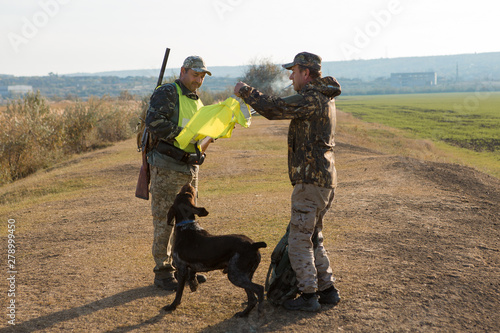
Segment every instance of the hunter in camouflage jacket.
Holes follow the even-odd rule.
[[[335,188],[337,182],[334,153],[334,136],[336,121],[336,115],[334,97],[340,95],[341,91],[340,85],[334,77],[320,77],[308,83],[295,95],[283,98],[263,94],[256,89],[246,85],[240,89],[239,93],[246,103],[250,105],[260,114],[270,120],[291,119],[288,136],[288,158],[289,176],[292,184],[305,183],[327,188]]]
[[[179,97],[174,83],[168,83],[157,88],[153,94],[150,101],[146,121],[149,132],[157,139],[162,139],[166,141],[172,142],[178,134],[182,131],[182,127],[178,127],[179,107],[178,103]],[[178,79],[175,81],[180,87],[183,95],[185,95],[192,99],[200,99],[196,92],[189,91]]]

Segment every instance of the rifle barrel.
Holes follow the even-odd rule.
[[[166,48],[165,54],[163,60],[162,66],[160,72],[157,84],[156,88],[162,84],[164,73],[168,59],[170,51],[170,48]]]

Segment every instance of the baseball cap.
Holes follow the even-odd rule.
[[[317,55],[310,53],[306,52],[302,52],[297,54],[294,58],[293,62],[282,65],[282,67],[289,70],[295,65],[300,65],[320,71],[321,69],[321,62],[322,58]]]
[[[207,69],[203,59],[201,57],[197,56],[190,56],[185,59],[185,60],[182,67],[187,68],[189,68],[197,72],[207,73],[210,77],[212,75],[210,71]]]

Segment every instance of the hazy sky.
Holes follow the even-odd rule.
[[[131,69],[155,69],[160,67],[165,48],[171,47],[169,67],[180,67],[187,55],[201,55],[209,66],[244,65],[258,58],[268,58],[277,63],[289,62],[297,52],[306,51],[318,54],[326,61],[489,52],[500,52],[498,39],[500,2],[494,0],[456,1],[434,0],[195,0],[188,1],[157,0],[0,0],[0,74],[27,75],[46,75],[50,72],[60,74]]]

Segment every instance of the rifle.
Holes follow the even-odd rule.
[[[135,197],[146,200],[149,200],[149,192],[150,174],[149,165],[147,161],[147,147],[149,139],[149,133],[145,126],[142,136],[141,141],[141,145],[140,149],[142,152],[142,163],[136,187]],[[158,80],[155,89],[161,85],[163,80],[164,73],[170,52],[170,48],[166,48],[165,54],[163,60]]]

